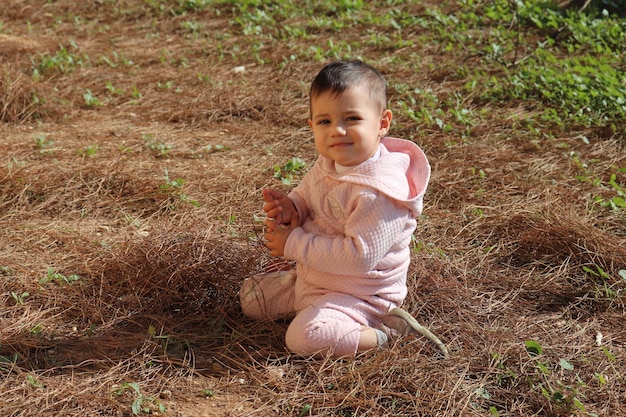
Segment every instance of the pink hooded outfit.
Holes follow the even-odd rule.
[[[416,217],[422,212],[423,198],[430,175],[430,166],[422,150],[413,142],[395,138],[382,138],[379,159],[371,159],[341,174],[335,168],[335,162],[321,156],[299,184],[289,195],[299,213],[300,225],[291,232],[285,245],[284,257],[297,263],[296,270],[252,276],[244,281],[240,294],[242,309],[247,317],[258,319],[293,318],[286,333],[286,346],[294,353],[304,355],[324,354],[330,350],[334,357],[355,356],[362,326],[377,327],[391,308],[400,306],[407,294],[406,278],[410,260],[410,247],[411,237],[416,227]]]

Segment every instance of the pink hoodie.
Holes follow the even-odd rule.
[[[296,301],[295,309],[299,311],[318,297],[331,292],[348,294],[378,306],[390,308],[401,304],[407,294],[406,277],[410,259],[411,236],[416,227],[416,217],[421,214],[424,196],[430,176],[430,166],[422,150],[413,142],[395,138],[382,138],[381,153],[377,160],[369,160],[343,174],[337,174],[333,161],[321,156],[296,188],[289,194],[300,216],[300,226],[292,231],[285,245],[285,257],[297,262]]]

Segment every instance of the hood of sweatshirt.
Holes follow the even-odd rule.
[[[414,143],[407,140],[389,137],[381,139],[381,153],[379,159],[367,161],[342,174],[337,173],[334,167],[334,162],[325,158],[321,161],[323,169],[331,176],[338,180],[366,186],[373,188],[408,208],[417,216],[422,213],[423,199],[430,177],[431,169],[429,163],[423,151]]]

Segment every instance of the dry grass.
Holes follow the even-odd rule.
[[[623,132],[581,127],[559,132],[557,139],[541,141],[516,123],[531,111],[516,103],[488,110],[466,140],[416,124],[397,111],[393,135],[414,138],[428,155],[434,169],[410,270],[407,307],[449,346],[452,358],[440,361],[425,340],[404,340],[388,350],[361,355],[353,361],[315,360],[291,356],[282,345],[286,324],[244,320],[236,296],[241,280],[255,272],[277,268],[261,244],[260,189],[269,185],[281,187],[272,170],[296,155],[311,164],[316,156],[306,124],[308,84],[322,62],[305,58],[277,67],[295,46],[280,41],[265,50],[268,65],[225,51],[252,42],[229,24],[229,10],[200,12],[192,18],[204,23],[205,37],[188,36],[181,26],[190,16],[152,15],[146,1],[10,1],[0,14],[0,128],[0,416],[127,416],[152,413],[173,416],[480,416],[498,411],[500,416],[625,415],[625,282],[618,273],[626,268],[626,223],[624,215],[591,204],[599,189],[575,178],[581,172],[563,150],[582,151],[601,173],[626,164]],[[352,52],[384,67],[392,86],[398,82],[427,87],[442,98],[462,85],[436,47],[424,45],[415,71],[392,63],[408,51],[368,44]],[[66,71],[51,69],[36,82],[31,76],[33,62],[58,53],[60,43],[69,48],[72,39],[90,62]],[[312,31],[309,38],[293,40],[306,46],[324,43],[328,33]],[[530,357],[524,345],[533,339],[544,349],[540,357]],[[332,34],[350,39],[361,36],[359,27]],[[90,107],[82,96],[88,88],[102,104]],[[545,398],[540,389],[563,392],[564,401]],[[583,150],[580,133],[593,140]],[[585,413],[575,407],[574,396],[584,404]],[[574,366],[574,371],[563,368],[561,359]],[[241,74],[232,70],[241,64],[247,67]],[[107,82],[121,91],[108,91]]]
[[[3,71],[0,75],[0,122],[8,122],[12,123],[21,121],[32,117],[36,112],[38,103],[36,97],[36,92],[33,91],[32,84],[29,78],[9,67],[2,67]]]

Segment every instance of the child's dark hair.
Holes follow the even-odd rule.
[[[337,61],[327,64],[317,75],[311,85],[310,94],[311,99],[323,93],[328,92],[336,96],[353,87],[366,87],[372,100],[380,106],[381,111],[387,109],[387,82],[381,73],[373,67],[359,60],[353,60],[349,61]]]

